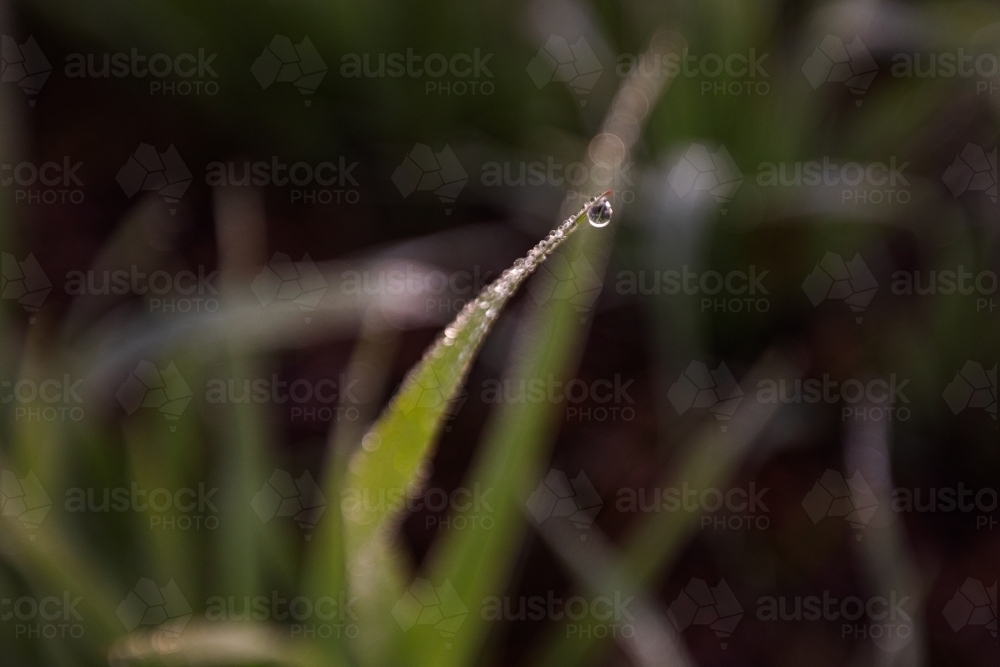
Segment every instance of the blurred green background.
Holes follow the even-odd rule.
[[[996,416],[998,218],[997,199],[1000,9],[988,2],[371,2],[32,2],[3,3],[1,250],[3,254],[0,579],[0,663],[4,666],[130,664],[531,665],[995,665],[1000,455]],[[389,403],[410,368],[469,300],[589,197],[613,187],[610,227],[583,226],[502,311],[480,350],[463,336],[411,389],[412,402]],[[795,618],[795,599],[903,599],[904,618]],[[615,95],[653,42],[646,73],[665,84],[660,96]],[[761,507],[713,506],[714,492],[763,490]],[[841,388],[813,401],[789,389],[808,380]],[[466,354],[471,367],[453,402],[449,394]],[[766,615],[767,598],[784,599],[778,621]],[[967,289],[949,289],[949,275],[967,272]],[[381,413],[395,428],[365,434]],[[672,488],[694,504],[661,503]],[[788,389],[776,403],[762,389],[772,385]],[[877,388],[859,400],[847,387]]]

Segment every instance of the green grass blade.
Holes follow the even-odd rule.
[[[518,260],[465,307],[428,350],[422,360],[409,372],[401,388],[364,439],[364,446],[358,450],[350,464],[345,487],[349,496],[361,499],[410,491],[419,478],[419,467],[430,455],[444,419],[447,407],[460,388],[478,351],[506,303],[528,276],[586,220],[591,207],[605,204],[610,193],[605,193],[590,202],[552,231],[523,258]],[[400,509],[402,504],[369,503],[356,502],[345,512],[348,551],[361,547]]]
[[[528,401],[503,404],[493,416],[485,434],[482,452],[465,484],[491,490],[492,524],[489,529],[472,521],[466,530],[448,532],[440,537],[427,560],[425,577],[436,585],[449,581],[470,612],[459,631],[447,644],[434,633],[412,633],[406,636],[404,647],[397,657],[402,664],[444,667],[473,664],[489,630],[489,623],[480,617],[479,608],[485,597],[503,594],[527,531],[523,513],[524,503],[542,475],[558,425],[553,404]],[[584,337],[579,313],[570,299],[556,299],[534,313],[513,356],[517,361],[512,373],[514,380],[542,377],[567,378],[577,362],[581,343]],[[598,243],[599,233],[586,233],[568,251],[572,255]]]
[[[407,494],[415,493],[423,478],[422,467],[430,457],[450,402],[462,385],[476,355],[507,302],[523,282],[587,219],[592,207],[607,207],[608,192],[594,199],[562,223],[468,304],[410,371],[395,397],[362,441],[362,447],[352,456],[343,486],[344,539],[351,594],[357,596],[361,617],[390,619],[394,605],[400,601],[410,576],[406,570],[405,559],[389,536]],[[363,664],[382,664],[400,637],[397,629],[383,623],[377,637],[370,637],[353,648]]]
[[[448,532],[438,539],[425,562],[426,577],[437,586],[447,580],[472,612],[448,644],[429,634],[409,634],[398,659],[408,664],[447,667],[474,664],[488,639],[489,626],[476,611],[486,597],[503,595],[526,533],[523,505],[540,479],[557,429],[557,405],[531,401],[503,404],[496,410],[484,438],[484,445],[465,485],[491,489],[493,528],[481,531],[476,524],[465,530]],[[556,299],[534,312],[512,357],[516,361],[512,373],[515,386],[521,379],[552,377],[565,380],[574,370],[586,332],[574,303],[568,299]],[[651,73],[656,68],[639,67],[617,93],[600,132],[591,142],[588,152],[594,164],[608,168],[628,160],[645,120],[669,80]],[[600,281],[603,277],[613,233],[585,230],[564,251],[570,263],[584,257]],[[657,35],[643,61],[677,47],[674,41]]]

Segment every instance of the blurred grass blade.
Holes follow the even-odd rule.
[[[274,665],[307,667],[316,661],[306,641],[292,641],[279,627],[259,624],[190,624],[180,635],[161,631],[131,634],[120,639],[109,650],[108,663],[113,667],[144,664],[180,664],[201,667],[217,665]]]
[[[726,431],[721,431],[714,420],[686,445],[679,465],[670,471],[660,488],[679,488],[686,483],[691,488],[715,488],[723,486],[746,459],[753,446],[779,409],[780,404],[743,402],[730,421]],[[623,566],[638,584],[655,587],[661,574],[669,571],[697,527],[701,514],[697,512],[660,512],[652,514],[635,528],[630,527],[622,542],[621,554]],[[549,635],[549,643],[538,664],[544,666],[572,664],[596,664],[603,653],[599,648],[606,644],[605,639],[594,636],[569,638],[564,622],[555,627]],[[772,349],[765,353],[741,382],[741,388],[747,396],[754,392],[762,378],[780,377],[799,378],[801,373],[779,351]]]
[[[586,542],[580,542],[578,530],[569,522],[546,522],[538,526],[538,532],[548,546],[562,561],[590,596],[626,601],[622,606],[630,609],[616,619],[632,627],[630,632],[612,633],[614,638],[637,667],[693,667],[694,663],[666,613],[632,577],[623,564],[619,553],[595,525],[590,528]]]
[[[235,403],[227,407],[219,440],[221,502],[232,508],[233,514],[216,536],[219,554],[226,554],[215,564],[226,591],[238,595],[252,595],[261,585],[261,566],[259,550],[247,546],[261,544],[268,534],[244,499],[252,497],[269,474],[268,437],[273,430],[267,412],[255,409],[251,404]],[[254,190],[217,188],[213,194],[223,302],[227,304],[236,299],[238,288],[260,269],[266,258],[266,224],[261,194]],[[221,356],[228,367],[229,377],[262,377],[260,362],[253,353],[243,351],[232,340],[224,340]]]
[[[382,316],[375,308],[363,318],[365,324],[352,354],[345,382],[349,386],[352,381],[363,382],[368,400],[362,400],[357,407],[358,419],[335,421],[331,427],[328,442],[329,451],[321,491],[327,499],[339,499],[343,497],[342,485],[345,477],[348,457],[364,434],[365,426],[376,419],[378,406],[373,397],[381,394],[385,388],[398,336],[391,328],[382,330],[374,320]],[[343,594],[353,594],[348,587],[345,565],[343,516],[337,512],[326,512],[314,531],[306,556],[300,587],[315,600],[326,596],[337,600]],[[377,582],[379,588],[357,602],[357,614],[353,617],[358,631],[352,646],[348,646],[347,638],[336,632],[328,638],[316,638],[317,652],[324,658],[318,665],[336,665],[346,661],[350,648],[364,664],[377,664],[385,641],[385,616],[367,613],[368,606],[380,610],[385,606],[380,599],[391,599],[403,582],[394,583],[389,576]],[[384,569],[405,572],[405,567],[388,566]]]
[[[420,362],[409,372],[400,389],[363,441],[363,447],[356,452],[349,467],[346,491],[351,497],[362,501],[373,494],[412,490],[419,478],[420,466],[427,460],[442,424],[449,404],[463,383],[477,353],[506,303],[528,276],[585,221],[591,208],[606,206],[610,191],[595,198],[553,230],[524,257],[518,260],[465,307],[428,350]],[[378,503],[354,502],[345,512],[349,550],[361,547],[400,508]]]

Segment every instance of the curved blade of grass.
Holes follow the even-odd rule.
[[[424,478],[421,468],[429,458],[451,402],[463,384],[476,355],[507,302],[526,278],[582,224],[592,206],[604,206],[611,192],[596,197],[552,231],[523,258],[518,260],[468,304],[410,371],[396,395],[362,441],[362,447],[352,456],[343,485],[344,546],[351,594],[357,598],[360,617],[387,619],[392,614],[393,605],[401,600],[409,576],[405,558],[389,536],[407,494],[415,493]],[[380,623],[373,633],[352,643],[358,661],[364,665],[385,664],[399,636],[392,623]]]
[[[436,584],[447,580],[467,606],[475,610],[488,597],[503,596],[528,530],[524,515],[524,504],[541,477],[558,427],[559,404],[531,401],[501,403],[492,414],[475,461],[464,484],[491,490],[492,528],[486,529],[482,523],[468,522],[468,529],[442,531],[424,562],[425,577]],[[570,299],[554,299],[527,318],[520,341],[514,347],[509,378],[515,386],[532,378],[570,379],[577,364],[588,326]],[[670,78],[657,76],[657,68],[640,66],[618,91],[600,132],[591,142],[588,152],[594,165],[611,166],[627,162],[647,117]],[[398,665],[453,667],[476,663],[488,641],[491,624],[473,610],[448,644],[428,633],[408,633],[396,657]],[[614,231],[612,227],[602,234],[590,229],[578,235],[564,252],[571,263],[582,255],[600,280],[603,276]],[[647,62],[679,48],[676,38],[657,34],[642,61]]]
[[[408,374],[399,391],[363,440],[363,444],[351,461],[345,487],[349,498],[386,497],[410,490],[418,483],[421,464],[426,461],[443,423],[447,409],[463,383],[478,351],[508,301],[520,286],[587,218],[590,207],[606,204],[610,191],[595,198],[553,230],[524,257],[518,260],[465,307]],[[395,504],[355,502],[345,509],[348,550],[360,548],[400,509],[401,503]]]
[[[552,404],[536,401],[502,403],[492,415],[483,436],[483,444],[464,485],[490,490],[491,525],[469,521],[467,529],[442,532],[425,559],[423,577],[437,585],[448,581],[471,612],[455,635],[447,643],[434,633],[410,633],[405,636],[394,657],[397,664],[413,667],[456,667],[475,663],[492,624],[480,615],[479,608],[486,597],[503,595],[528,531],[523,514],[524,503],[540,478],[559,424]],[[509,376],[514,383],[532,378],[549,377],[564,380],[570,377],[578,361],[584,335],[579,313],[570,299],[556,299],[535,310],[525,324],[512,352],[513,366]],[[600,244],[599,238],[605,236],[586,230],[572,243],[566,254],[575,256]],[[593,251],[589,255],[596,271],[604,272]]]

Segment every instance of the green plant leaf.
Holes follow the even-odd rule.
[[[506,303],[522,283],[591,215],[603,224],[610,213],[609,192],[594,198],[547,235],[525,257],[518,260],[466,306],[407,375],[401,387],[351,459],[343,486],[344,546],[351,593],[359,597],[359,611],[364,617],[385,619],[393,616],[393,608],[402,598],[409,576],[405,558],[390,538],[405,497],[416,492],[424,478],[421,470],[431,453],[451,403],[464,382],[475,357]],[[354,647],[362,664],[384,664],[399,630],[382,623],[378,636]]]
[[[470,520],[467,529],[445,532],[436,542],[424,565],[427,579],[437,584],[448,581],[467,606],[474,609],[486,598],[503,594],[527,533],[523,505],[541,477],[559,426],[555,411],[557,406],[547,402],[526,401],[501,404],[492,416],[483,437],[482,448],[464,484],[468,488],[474,485],[490,491],[490,526]],[[572,376],[586,331],[576,306],[571,299],[554,299],[532,313],[512,354],[514,363],[510,376],[513,384],[539,377],[553,377],[561,380]],[[408,635],[396,658],[399,664],[440,667],[472,664],[486,639],[490,624],[473,611],[449,643],[430,633]],[[586,250],[598,274],[603,274],[603,263],[595,261],[605,236],[588,230],[567,246],[565,254],[580,258]]]
[[[507,302],[520,286],[588,217],[610,209],[608,192],[595,198],[553,230],[524,257],[518,260],[465,307],[408,374],[400,389],[368,434],[350,463],[345,486],[346,498],[387,497],[414,491],[420,480],[420,467],[428,458],[447,414],[448,407],[462,385],[477,353]],[[362,547],[395,516],[403,504],[348,502],[344,508],[346,544],[349,553]]]

